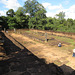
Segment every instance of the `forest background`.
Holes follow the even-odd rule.
[[[33,0],[27,0],[24,4],[24,6],[23,7],[19,7],[15,13],[13,9],[9,9],[6,13],[7,16],[0,16],[0,25],[2,25],[2,29],[6,28],[7,29],[15,29],[13,28],[20,29],[36,29],[45,30],[49,30],[63,32],[70,32],[75,33],[75,20],[70,18],[66,19],[65,18],[65,12],[61,11],[60,13],[56,14],[56,17],[51,18],[53,17],[48,17],[46,16],[46,12],[47,12],[43,5],[38,2],[39,1]]]

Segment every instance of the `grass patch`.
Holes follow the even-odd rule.
[[[66,37],[53,35],[48,35],[49,38],[53,38],[56,40],[61,41],[62,43],[62,41],[66,43],[68,43],[73,46],[75,45],[75,43],[73,39]],[[25,32],[32,35],[32,36],[36,37],[41,38],[41,35],[43,35],[43,34],[37,32],[29,31],[31,30],[26,30]],[[51,40],[49,39],[50,43],[51,42],[55,40]],[[43,40],[44,38],[44,36],[42,36],[42,38]],[[41,41],[40,42],[41,44]]]
[[[50,35],[51,38],[55,38],[57,40],[63,41],[69,43],[74,46],[75,44],[74,40],[66,37],[62,37],[53,35]]]
[[[25,41],[22,43],[26,44],[29,43]]]
[[[24,31],[30,33],[32,31]]]
[[[62,63],[58,60],[57,60],[53,62],[55,63],[54,64],[58,65],[59,67]]]
[[[65,65],[70,65],[72,63],[70,62],[69,62]]]

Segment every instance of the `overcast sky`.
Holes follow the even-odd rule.
[[[75,0],[37,0],[38,2],[42,4],[45,8],[47,12],[47,14],[46,12],[47,17],[55,17],[55,15],[62,11],[65,12],[66,17],[64,18],[70,18],[75,19]],[[23,7],[24,6],[24,2],[27,0],[0,0],[0,15],[6,15],[6,11],[10,9],[14,9],[16,11],[18,7]]]

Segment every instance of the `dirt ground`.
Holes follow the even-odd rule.
[[[70,50],[71,51],[65,51],[64,48],[59,47],[55,46],[48,45],[47,42],[43,43],[36,41],[30,38],[25,35],[13,33],[7,33],[15,39],[22,44],[24,45],[22,46],[24,46],[36,56],[39,58],[41,58],[45,59],[45,61],[47,64],[52,63],[54,63],[62,68],[64,72],[73,72],[71,71],[75,70],[75,57],[72,57],[72,51]],[[71,45],[68,45],[67,48],[69,50],[69,46]]]
[[[64,73],[61,68],[54,64],[55,63],[46,64],[44,59],[39,58],[35,55],[32,53],[33,51],[32,52],[30,51],[26,48],[27,46],[30,50],[30,48],[35,46],[34,45],[36,46],[37,45],[39,46],[37,42],[36,44],[36,42],[32,40],[27,37],[24,37],[21,35],[13,33],[10,34],[4,33],[5,36],[4,37],[5,42],[4,43],[4,48],[8,57],[10,58],[3,60],[0,61],[0,75],[69,75],[70,73],[69,74],[67,73],[64,74]],[[36,48],[32,49],[34,50]],[[30,45],[31,45],[33,46],[29,46]],[[64,64],[63,67],[65,66]],[[68,68],[67,65],[66,67]],[[72,70],[71,67],[70,69]],[[30,41],[27,41],[28,40]]]

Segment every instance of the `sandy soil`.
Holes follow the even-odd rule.
[[[12,34],[8,34],[11,36],[21,43],[22,44],[30,51],[35,55],[40,58],[46,59],[45,60],[47,64],[50,63],[54,63],[59,66],[65,71],[68,72],[68,71],[71,72],[74,70],[75,70],[75,64],[74,61],[75,63],[75,58],[73,57],[72,56],[72,51],[71,53],[69,52],[65,52],[65,50],[62,50],[60,51],[61,48],[56,46],[50,46],[46,44],[48,43],[44,43],[44,44],[33,40],[27,37],[20,34],[10,33]],[[65,65],[73,69],[73,70],[65,68],[66,67],[62,67],[62,65]]]
[[[34,41],[28,38],[24,38],[23,36],[14,34],[12,33],[10,34],[14,37],[12,37],[6,33],[3,34],[5,34],[4,38],[5,42],[4,46],[6,53],[9,58],[5,60],[0,61],[0,75],[68,75],[71,73],[64,74],[64,73],[61,68],[54,64],[55,63],[46,64],[44,61],[44,59],[41,59],[36,56],[31,52],[33,52],[35,51],[30,52],[32,51],[29,51],[26,47],[32,48],[30,46],[30,44],[33,48],[34,47],[34,45],[36,46],[37,43]],[[39,50],[39,49],[36,48],[37,50],[37,54]],[[35,48],[34,48],[32,49],[35,50]],[[66,67],[68,68],[67,65]],[[30,41],[27,41],[28,40]],[[64,68],[64,65],[63,66]]]

